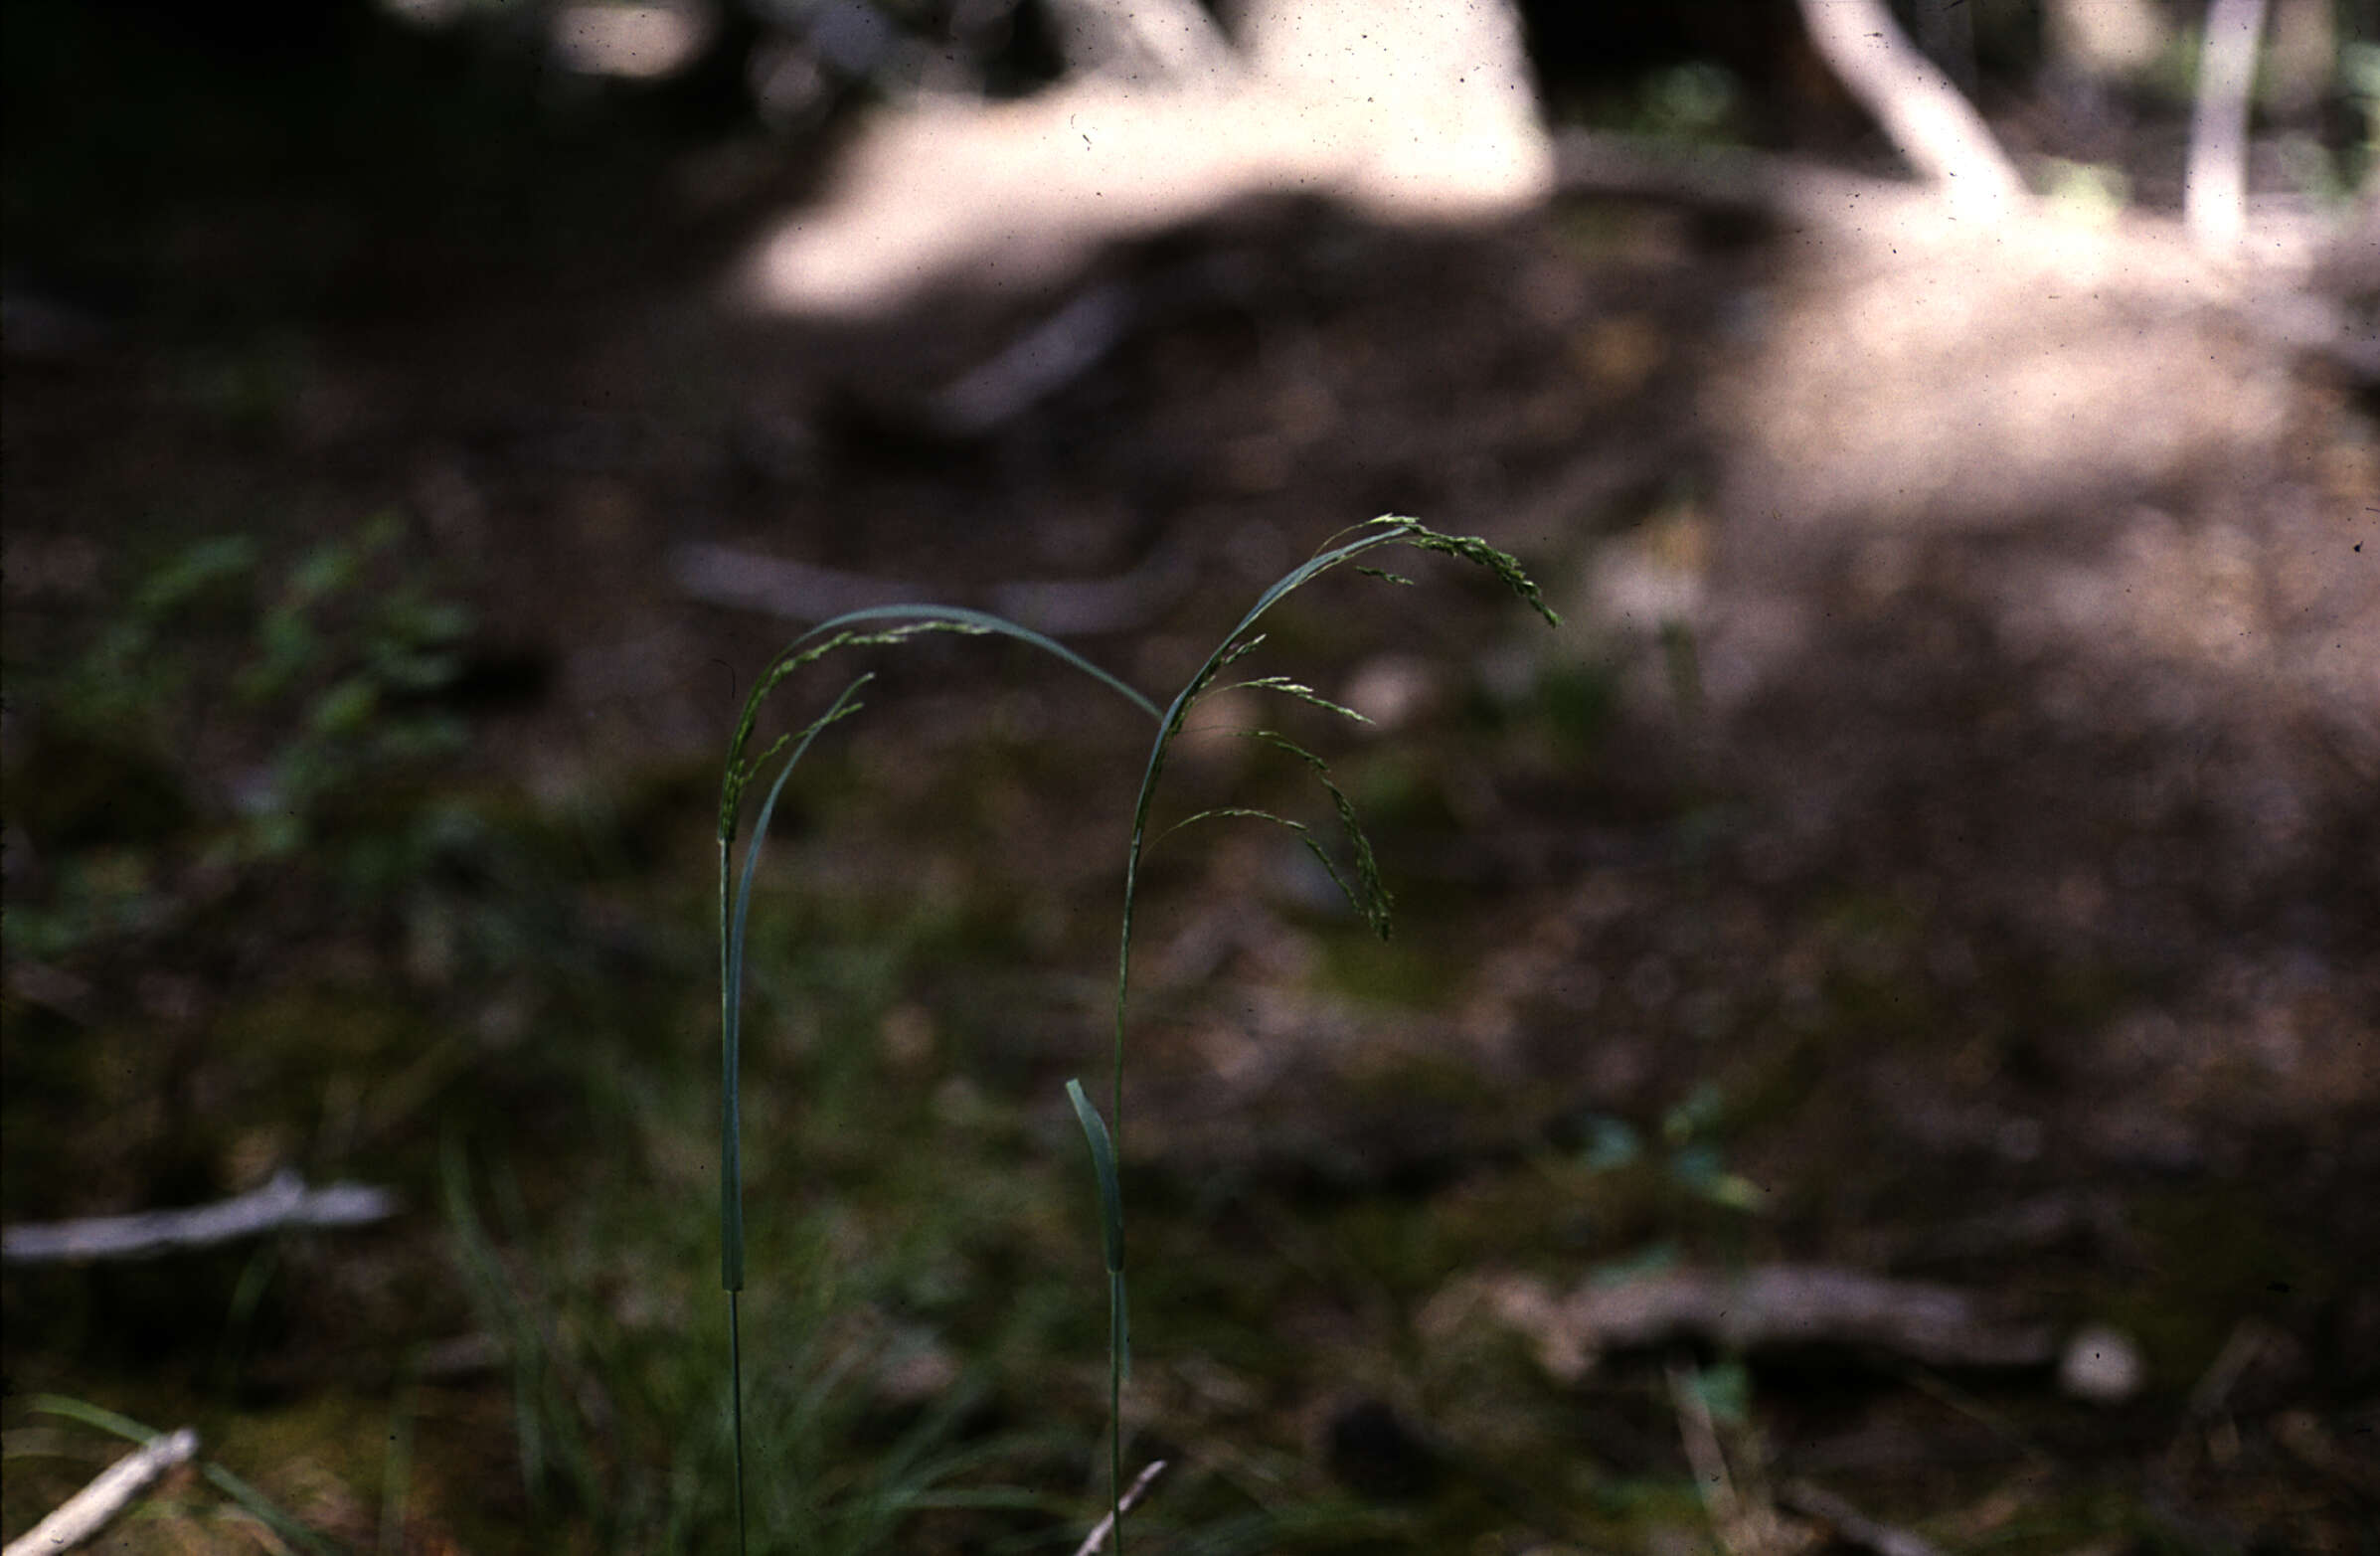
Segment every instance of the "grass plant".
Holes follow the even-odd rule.
[[[896,605],[849,612],[819,624],[781,649],[747,697],[725,761],[717,833],[722,1049],[721,1277],[728,1299],[729,1375],[739,1549],[749,1548],[740,1299],[748,1278],[742,1175],[740,1075],[746,940],[757,868],[771,817],[793,770],[824,731],[859,711],[868,672],[851,679],[814,720],[755,753],[753,747],[765,704],[777,689],[801,671],[849,650],[891,647],[934,633],[1008,637],[1056,657],[1128,701],[1157,725],[1134,802],[1125,854],[1114,982],[1107,1110],[1105,1117],[1077,1078],[1065,1088],[1088,1144],[1098,1189],[1108,1302],[1108,1548],[1120,1553],[1124,1543],[1122,1396],[1130,1360],[1123,1204],[1116,1169],[1123,1128],[1123,1091],[1134,919],[1144,858],[1154,841],[1201,820],[1251,817],[1293,831],[1376,934],[1388,937],[1392,902],[1354,808],[1319,756],[1275,730],[1252,729],[1247,736],[1303,764],[1324,790],[1339,828],[1344,856],[1332,852],[1307,823],[1252,806],[1215,806],[1176,820],[1153,838],[1149,826],[1169,751],[1199,701],[1225,689],[1275,694],[1361,722],[1364,716],[1285,676],[1225,680],[1226,673],[1264,643],[1257,624],[1285,597],[1325,573],[1392,545],[1447,555],[1486,570],[1552,625],[1559,620],[1515,559],[1480,539],[1444,533],[1406,516],[1384,515],[1345,531],[1269,587],[1163,707],[1071,649],[1018,623],[982,612],[937,605]],[[774,766],[738,865],[736,847],[749,788]],[[1359,563],[1358,571],[1398,585],[1412,580]]]

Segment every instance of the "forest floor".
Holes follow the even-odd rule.
[[[1165,1458],[1135,1549],[1619,1550],[2368,1551],[2380,1516],[2380,732],[2353,699],[2380,660],[2380,431],[2348,385],[2290,361],[2231,375],[2171,448],[2136,451],[2148,401],[2083,407],[2111,459],[2070,467],[1958,401],[1959,443],[1940,380],[2039,344],[1865,348],[1785,230],[1649,203],[1575,201],[1487,232],[1400,234],[1306,207],[1250,208],[1109,258],[1062,293],[941,299],[870,325],[742,316],[717,284],[777,180],[748,151],[558,177],[552,225],[288,201],[185,211],[123,240],[182,257],[176,291],[55,348],[12,345],[6,382],[7,861],[5,1216],[10,1225],[217,1199],[288,1169],[395,1188],[395,1221],[130,1265],[8,1267],[5,1530],[13,1537],[113,1455],[103,1438],[35,1404],[61,1394],[173,1427],[326,1539],[385,1551],[716,1548],[728,1505],[716,1221],[715,781],[741,695],[805,613],[900,598],[1096,614],[1068,641],[1162,701],[1270,581],[1348,524],[1395,511],[1513,550],[1566,617],[1559,631],[1434,559],[1296,597],[1256,661],[1373,715],[1373,729],[1222,698],[1200,728],[1269,717],[1328,756],[1400,900],[1396,939],[1377,942],[1287,834],[1208,822],[1155,852],[1139,939],[1122,1143],[1135,1300],[1130,1459]],[[1105,1383],[1097,1228],[1063,1081],[1104,1079],[1122,844],[1148,731],[1125,705],[1020,655],[959,641],[903,651],[789,789],[755,909],[746,1167],[756,1244],[746,1313],[758,1527],[794,1549],[1068,1549],[1098,1508]],[[1102,285],[1137,319],[1094,367],[981,430],[952,426],[950,386]],[[1172,813],[1224,802],[1330,819],[1300,768],[1200,732],[1167,780]],[[187,1477],[120,1529],[121,1549],[252,1549],[254,1522]],[[2007,488],[1899,502],[1910,444]],[[1793,348],[1823,324],[1861,365],[1829,380]],[[1836,460],[1796,486],[1795,436]]]

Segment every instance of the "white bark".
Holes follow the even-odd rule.
[[[1915,13],[1919,44],[1926,56],[1945,72],[1961,94],[1973,94],[1977,79],[1972,19],[1973,7],[1969,0],[1916,0]]]
[[[1363,0],[1363,4],[1253,0],[1236,18],[1237,47],[1226,48],[1200,11],[1195,26],[1171,4],[1127,7],[1124,0],[1066,0],[1088,69],[1036,96],[1010,103],[928,101],[881,117],[853,148],[821,205],[796,214],[765,241],[750,273],[751,299],[771,310],[840,314],[879,312],[954,279],[989,287],[1041,285],[1059,278],[1106,242],[1164,230],[1254,196],[1300,193],[1339,199],[1381,221],[1423,223],[1490,218],[1532,205],[1551,191],[1553,164],[1512,0]]]
[[[1875,115],[1900,154],[1924,176],[1942,185],[1949,204],[1959,215],[1998,219],[2014,213],[2027,202],[2023,182],[1978,114],[1945,75],[1907,41],[1882,0],[1799,0],[1804,21],[1821,56],[1850,90]]]
[[[1168,80],[1181,82],[1218,76],[1235,68],[1230,48],[1206,11],[1194,0],[1044,0],[1056,30],[1060,49],[1070,70],[1083,75],[1101,75],[1152,85]]]
[[[0,1556],[49,1556],[72,1549],[96,1535],[105,1524],[167,1470],[193,1458],[199,1444],[196,1432],[187,1427],[152,1438],[147,1445],[124,1457],[23,1535],[8,1544]]]
[[[2265,19],[2266,0],[2211,0],[2192,121],[2190,153],[2185,182],[2185,220],[2194,242],[2211,255],[2226,256],[2235,252],[2246,235],[2247,127],[2256,57]]]
[[[2093,83],[2133,78],[2149,70],[2168,44],[2169,30],[2165,19],[2152,0],[2050,0],[2043,19],[2053,67]]]
[[[20,1264],[129,1260],[206,1247],[286,1228],[324,1228],[363,1225],[395,1215],[398,1203],[386,1190],[347,1182],[309,1191],[294,1172],[283,1171],[259,1189],[209,1205],[46,1224],[22,1224],[0,1231],[0,1262]]]

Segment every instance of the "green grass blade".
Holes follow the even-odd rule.
[[[1065,1088],[1090,1149],[1101,1202],[1103,1237],[1109,1300],[1109,1450],[1111,1534],[1118,1553],[1123,1542],[1120,1395],[1128,1365],[1129,1328],[1123,1266],[1123,1224],[1120,1194],[1110,1133],[1078,1079],[1070,1079]]]
[[[1450,536],[1404,515],[1382,515],[1352,528],[1353,538],[1316,554],[1268,588],[1166,707],[1146,761],[1132,816],[1126,863],[1113,999],[1114,1018],[1111,1051],[1111,1113],[1117,1137],[1123,1129],[1122,1080],[1129,997],[1131,953],[1140,866],[1147,842],[1148,820],[1168,749],[1191,709],[1223,668],[1252,652],[1262,638],[1253,628],[1278,602],[1320,574],[1380,546],[1400,544],[1450,555],[1485,568],[1553,626],[1560,622],[1517,560],[1477,537]],[[1323,772],[1319,775],[1349,832],[1364,896],[1357,904],[1377,930],[1384,930],[1389,902],[1370,849],[1346,797]],[[1110,1420],[1111,1483],[1120,1482],[1119,1389]],[[1122,1325],[1122,1280],[1119,1272],[1111,1284],[1112,1327]],[[1345,890],[1336,867],[1317,849],[1317,854]],[[1114,1529],[1119,1553],[1123,1528],[1119,1517]]]
[[[102,1407],[71,1397],[45,1394],[36,1396],[30,1405],[35,1411],[74,1420],[133,1443],[144,1445],[158,1435],[155,1430]]]
[[[731,837],[721,838],[721,878],[726,932],[723,947],[722,1021],[723,1039],[721,1212],[722,1283],[729,1298],[731,1389],[739,1551],[748,1547],[741,1371],[740,1294],[745,1284],[746,1244],[742,1199],[740,1101],[741,1000],[749,912],[757,867],[774,809],[789,777],[820,732],[860,709],[855,697],[872,677],[864,674],[848,684],[826,711],[800,733],[769,788],[757,815],[731,904],[725,899]]]
[[[337,1556],[345,1547],[328,1541],[307,1528],[245,1480],[220,1465],[211,1462],[203,1467],[204,1477],[264,1524],[283,1541],[313,1556]]]
[[[541,1503],[546,1477],[545,1432],[535,1379],[540,1366],[535,1328],[519,1309],[518,1297],[502,1270],[473,1203],[468,1162],[459,1136],[450,1127],[440,1144],[440,1189],[454,1241],[484,1317],[501,1336],[511,1365],[516,1442],[520,1458],[524,1497],[535,1507]]]
[[[1100,1195],[1105,1263],[1109,1273],[1123,1270],[1123,1224],[1119,1186],[1110,1135],[1095,1105],[1091,1103],[1079,1079],[1070,1079],[1065,1088],[1089,1146]]]
[[[818,735],[828,727],[860,709],[854,698],[871,677],[863,675],[847,685],[827,711],[801,732],[770,786],[758,813],[728,914],[723,975],[722,1287],[731,1293],[743,1290],[745,1282],[745,1253],[740,1152],[740,1018],[748,920],[757,868],[770,819],[787,779]]]

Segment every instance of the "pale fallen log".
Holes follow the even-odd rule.
[[[165,1471],[190,1460],[198,1449],[198,1436],[188,1427],[152,1438],[146,1445],[118,1461],[25,1534],[10,1542],[0,1556],[41,1556],[68,1551],[89,1539]]]
[[[2056,1334],[2049,1324],[2002,1319],[1977,1295],[1945,1286],[1888,1279],[1834,1267],[1778,1265],[1739,1272],[1673,1270],[1611,1281],[1591,1281],[1562,1297],[1530,1278],[1477,1278],[1451,1289],[1436,1305],[1448,1317],[1482,1309],[1531,1339],[1546,1370],[1565,1382],[1583,1379],[1607,1353],[1697,1342],[1744,1354],[1816,1346],[1871,1350],[1929,1366],[1994,1368],[2047,1366],[2058,1356]]]
[[[1994,1322],[1974,1295],[1946,1286],[1886,1279],[1837,1267],[1779,1265],[1733,1273],[1681,1270],[1581,1287],[1561,1306],[1560,1317],[1597,1350],[1635,1349],[1683,1338],[1708,1340],[1739,1352],[1806,1345],[1867,1346],[1931,1365],[2002,1367],[2046,1364],[2056,1355],[2055,1336],[2049,1325]]]
[[[297,1174],[284,1169],[259,1189],[209,1205],[50,1223],[22,1224],[0,1231],[0,1261],[11,1265],[132,1260],[204,1248],[285,1229],[326,1229],[372,1224],[397,1214],[398,1201],[387,1189],[346,1182],[309,1190]]]

